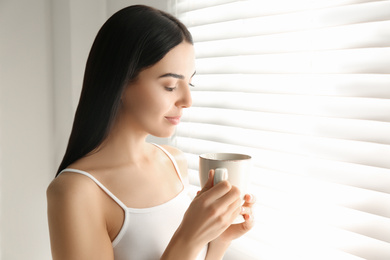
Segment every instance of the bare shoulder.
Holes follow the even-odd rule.
[[[84,198],[85,200],[88,197],[93,197],[97,194],[98,190],[97,186],[93,181],[86,177],[82,175],[74,173],[63,173],[51,182],[47,189],[47,198],[53,200],[71,200],[74,202],[80,201]],[[79,198],[75,200],[75,198]]]
[[[182,175],[182,177],[187,178],[188,174],[188,168],[187,159],[184,153],[180,150],[174,147],[166,145],[162,145],[162,147],[168,151],[175,159],[175,160],[177,163],[180,171]]]
[[[51,182],[47,189],[48,218],[51,244],[53,259],[78,259],[82,256],[87,257],[81,259],[113,259],[112,252],[111,242],[107,232],[105,219],[99,187],[91,180],[87,177],[76,173],[63,173]]]
[[[102,211],[101,194],[99,187],[91,180],[87,177],[76,173],[63,173],[52,181],[46,191],[49,219],[50,221],[50,216],[55,216],[55,220],[63,219],[64,221],[68,218],[81,220],[90,217],[85,212],[93,212],[95,216],[103,216]]]

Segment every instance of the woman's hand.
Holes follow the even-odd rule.
[[[245,196],[245,201],[242,207],[241,206],[241,211],[240,213],[243,217],[245,221],[242,223],[237,224],[233,224],[227,229],[217,238],[219,242],[226,243],[230,243],[231,241],[240,237],[246,233],[250,230],[251,230],[254,224],[254,220],[253,213],[252,209],[255,202],[255,198],[253,195],[247,194]]]
[[[235,218],[239,216],[241,209],[240,191],[235,187],[231,185],[226,181],[221,182],[214,186],[213,187],[214,170],[209,171],[209,177],[207,182],[200,193],[193,200],[184,216],[182,222],[174,236],[173,240],[176,241],[180,240],[180,245],[187,247],[186,250],[194,251],[198,253],[207,244],[221,235],[231,224]]]
[[[189,208],[184,218],[184,219],[188,218],[188,221],[193,224],[191,226],[196,237],[202,240],[202,242],[206,244],[220,236],[231,224],[237,216],[238,217],[241,211],[241,207],[240,192],[238,188],[233,186],[228,181],[223,181],[213,186],[214,174],[214,170],[210,170],[208,181],[200,192],[195,198]]]
[[[251,229],[253,224],[252,206],[254,202],[253,196],[245,196],[245,202],[243,206],[239,189],[225,180],[213,186],[214,170],[210,170],[208,181],[192,202],[184,216],[181,224],[174,235],[169,245],[162,258],[163,259],[178,259],[185,256],[186,259],[194,259],[204,246],[210,243],[208,252],[207,259],[221,259],[231,241],[241,236]],[[239,224],[232,225],[232,223],[240,214],[244,216],[246,222]]]
[[[231,224],[221,235],[216,238],[220,242],[226,243],[230,244],[231,241],[240,237],[253,228],[254,222],[253,210],[252,209],[255,202],[255,197],[247,193],[244,197],[244,204],[240,208],[240,213],[244,219],[244,223],[235,224]],[[198,192],[197,196],[200,196],[206,191],[213,187],[214,170],[210,170],[209,177],[208,181],[201,191]],[[231,188],[236,189],[234,186]]]

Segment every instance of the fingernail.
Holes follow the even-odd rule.
[[[241,207],[241,214],[245,213],[245,207]]]

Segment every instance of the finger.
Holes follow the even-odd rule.
[[[252,207],[256,201],[256,199],[254,195],[250,194],[246,194],[244,197],[245,201],[243,206],[250,207]]]
[[[230,191],[232,187],[231,184],[226,181],[222,181],[211,188],[207,190],[202,190],[201,195],[205,196],[205,200],[209,205],[215,203],[216,203],[222,207],[224,207],[229,206],[225,203],[224,199],[221,203],[220,199],[224,196]]]
[[[202,187],[201,193],[207,190],[208,190],[213,187],[213,183],[214,175],[215,171],[214,170],[210,170],[208,175],[208,179],[206,183],[203,188]]]
[[[236,200],[233,204],[232,202],[231,207],[234,211],[233,212],[231,221],[233,222],[233,221],[238,218],[237,217],[241,215],[242,209],[241,204],[241,202],[242,204],[241,199]]]
[[[235,201],[226,207],[221,206],[221,211],[222,209],[224,213],[223,213],[228,219],[229,226],[239,215],[240,217],[241,209],[241,199],[239,198],[238,197]]]
[[[244,216],[245,215],[251,215],[253,214],[252,207],[247,207],[243,206],[242,205],[240,214]]]
[[[215,185],[214,184],[214,180],[215,170],[211,169],[209,172],[208,179],[206,183],[200,192],[198,192],[196,197],[198,198],[202,197],[206,203],[205,205],[210,205],[230,191],[231,187],[232,187],[230,183],[226,181],[222,181]]]
[[[242,206],[241,205],[240,194],[240,190],[235,186],[231,186],[231,184],[226,181],[225,181],[218,183],[215,187],[215,189],[219,188],[221,189],[221,193],[225,192],[225,194],[222,194],[220,198],[218,199],[217,203],[223,207],[230,207],[228,206],[234,203],[239,203],[240,205],[236,207]],[[228,189],[227,191],[225,190]]]
[[[252,214],[247,214],[243,215],[245,222],[241,223],[242,227],[241,228],[247,231],[248,231],[253,228],[254,224],[254,218]]]
[[[245,201],[249,203],[255,203],[256,199],[254,195],[252,194],[246,194],[245,197]]]
[[[231,234],[236,234],[232,236],[238,237],[241,236],[253,228],[254,224],[254,220],[253,215],[245,215],[243,216],[245,221],[243,222],[238,224],[234,224],[229,227],[229,232],[230,230]]]

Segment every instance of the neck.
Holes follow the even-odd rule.
[[[118,120],[114,125],[106,139],[95,151],[92,155],[103,165],[119,165],[138,164],[143,162],[149,158],[151,151],[151,145],[145,142],[148,135],[148,133],[135,129],[125,125]]]

